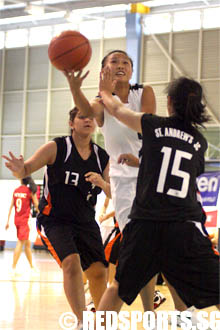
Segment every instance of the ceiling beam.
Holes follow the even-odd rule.
[[[24,12],[25,5],[27,4],[18,0],[10,0],[17,4],[24,4],[22,8],[17,8],[4,10],[4,6],[0,8],[0,31],[6,31],[15,29],[36,27],[37,26],[44,26],[58,24],[64,24],[68,22],[64,17],[54,18],[48,18],[46,15],[41,17],[44,19],[38,19],[31,16]],[[66,11],[74,11],[72,10],[91,8],[100,7],[100,2],[101,1],[79,0],[71,0],[63,2],[57,1],[52,5],[46,4],[46,8],[45,12],[50,13],[55,11],[59,12]],[[219,6],[219,0],[211,0],[208,7],[203,0],[198,2],[192,1],[184,4],[184,3],[172,5],[164,5],[156,7],[152,7],[151,10],[150,15],[166,12],[170,12],[187,10],[196,9],[201,9],[209,7],[215,7]],[[126,15],[126,10],[118,10],[120,11],[105,12],[100,14],[100,12],[94,13],[89,16],[94,17],[111,18],[118,17],[122,17]],[[131,0],[102,0],[101,5],[103,7],[111,5],[124,4],[130,4]],[[14,17],[24,17],[24,21],[16,22],[4,23],[4,18],[11,18]],[[147,1],[132,0],[132,3],[143,2]],[[30,20],[26,21],[29,15]],[[89,20],[86,17],[85,20]]]

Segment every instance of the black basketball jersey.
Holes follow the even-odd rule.
[[[195,127],[190,130],[184,129],[183,123],[176,117],[161,117],[145,114],[142,117],[142,122],[143,142],[140,167],[138,176],[136,196],[134,200],[132,209],[129,217],[133,219],[144,219],[150,221],[185,221],[189,220],[198,221],[202,221],[203,214],[201,206],[197,199],[197,193],[196,179],[200,174],[204,172],[204,154],[207,148],[207,141]]]
[[[71,136],[59,137],[54,139],[57,145],[57,154],[56,159],[53,165],[47,165],[44,177],[44,187],[43,196],[40,202],[39,208],[41,213],[57,218],[64,221],[90,221],[94,219],[97,196],[101,191],[100,188],[86,181],[84,175],[88,172],[93,171],[102,174],[108,163],[109,157],[105,150],[94,143],[91,143],[91,154],[87,160],[83,160],[77,150]]]

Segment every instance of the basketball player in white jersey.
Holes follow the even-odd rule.
[[[118,162],[118,158],[121,154],[130,153],[138,158],[141,145],[141,136],[136,133],[113,117],[109,115],[99,97],[89,102],[81,90],[82,83],[89,73],[88,70],[83,76],[81,71],[76,73],[73,71],[71,72],[65,72],[75,104],[85,116],[89,116],[93,115],[104,136],[105,144],[105,148],[110,157],[110,173],[109,171],[112,199],[116,218],[118,222],[121,233],[129,221],[128,217],[135,196],[138,171],[138,168],[126,166]],[[136,84],[132,86],[129,82],[132,76],[133,66],[133,62],[126,52],[119,50],[114,50],[107,54],[102,61],[102,69],[109,67],[114,74],[114,78],[117,82],[112,92],[114,96],[135,112],[142,112],[150,114],[155,114],[156,108],[156,104],[154,92],[151,86],[145,86]],[[151,310],[155,307],[149,305],[148,295],[147,292],[140,292],[145,310]]]
[[[118,163],[119,154],[130,153],[137,157],[141,146],[141,137],[135,132],[125,126],[116,119],[109,115],[104,106],[100,101],[100,97],[97,97],[89,103],[80,88],[84,79],[85,79],[89,72],[82,76],[82,72],[75,73],[66,73],[75,104],[84,114],[93,115],[102,131],[105,139],[105,148],[110,157],[110,176],[112,199],[116,217],[122,232],[128,221],[128,217],[135,194],[137,178],[138,168],[124,166]],[[155,113],[156,105],[153,89],[149,86],[137,85],[132,86],[129,82],[132,76],[133,64],[132,59],[128,56],[126,52],[119,50],[115,50],[106,55],[102,61],[102,68],[109,67],[113,70],[115,79],[117,83],[114,90],[112,90],[113,95],[135,112]]]

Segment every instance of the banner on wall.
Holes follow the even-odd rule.
[[[211,172],[203,173],[197,180],[198,189],[199,189],[202,199],[203,207],[205,211],[207,216],[206,225],[208,227],[220,227],[220,176],[220,172],[219,171],[217,172]]]

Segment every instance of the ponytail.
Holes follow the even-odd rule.
[[[208,122],[209,120],[209,116],[205,114],[205,109],[206,107],[201,101],[196,94],[189,94],[188,96],[188,100],[186,106],[185,112],[184,121],[186,127],[195,126],[200,126],[204,127],[203,123]]]
[[[30,189],[33,194],[35,194],[37,191],[37,186],[31,176],[24,178],[21,180],[22,184],[27,185],[25,186],[29,186]]]
[[[180,77],[169,84],[166,90],[167,94],[171,97],[173,109],[175,114],[178,118],[184,122],[185,128],[192,128],[192,126],[202,126],[203,128],[203,123],[207,122],[211,119],[206,113],[206,106],[202,103],[203,93],[202,88],[200,84],[194,80],[189,79],[185,77]]]

